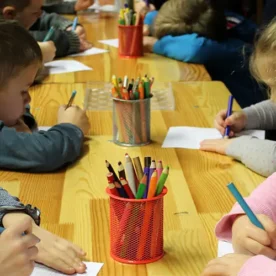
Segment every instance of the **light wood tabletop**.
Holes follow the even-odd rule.
[[[13,195],[19,196],[22,201],[39,207],[42,212],[42,226],[76,243],[87,250],[87,260],[105,263],[99,275],[177,275],[198,276],[208,261],[216,256],[217,248],[217,243],[213,232],[215,224],[223,214],[229,211],[234,201],[225,186],[228,182],[233,181],[245,196],[261,182],[262,178],[228,157],[193,150],[177,149],[166,149],[160,148],[170,126],[191,126],[212,127],[214,115],[227,103],[228,91],[221,82],[191,82],[189,83],[174,83],[173,87],[177,108],[173,111],[153,111],[151,126],[153,143],[148,146],[137,148],[127,148],[118,146],[109,141],[112,139],[112,111],[104,111],[88,112],[91,124],[91,138],[86,143],[83,157],[77,162],[66,169],[55,173],[43,174],[32,174],[0,171],[1,185],[8,189]],[[171,171],[167,183],[168,193],[165,198],[164,213],[164,242],[165,256],[158,262],[146,265],[124,265],[112,260],[109,253],[109,200],[105,192],[106,182],[105,158],[115,165],[119,160],[124,161],[124,155],[126,151],[131,157],[140,156],[151,156],[163,160],[164,164],[170,165]],[[32,111],[41,126],[53,126],[56,121],[56,115],[59,105],[67,102],[73,89],[78,91],[74,104],[83,105],[85,90],[85,84],[48,84],[34,87],[31,92],[32,100]],[[234,108],[239,109],[235,103]]]
[[[84,27],[87,34],[87,38],[95,47],[108,50],[108,53],[81,57],[68,57],[65,59],[73,59],[81,62],[88,66],[93,68],[93,71],[84,71],[80,72],[54,75],[51,75],[44,80],[44,83],[81,83],[89,81],[105,81],[109,82],[113,74],[120,76],[124,76],[127,72],[128,77],[135,77],[139,75],[151,74],[156,80],[165,81],[207,81],[211,79],[204,66],[195,64],[188,64],[153,54],[145,54],[144,57],[136,59],[122,58],[118,58],[118,49],[98,42],[100,40],[113,39],[118,37],[117,30],[117,15],[107,14],[106,15],[89,13],[89,14],[79,15],[79,21]],[[72,16],[68,18],[73,18]]]

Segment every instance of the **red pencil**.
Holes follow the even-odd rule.
[[[127,180],[122,177],[121,176],[120,180],[122,184],[125,191],[130,199],[135,199],[135,197],[128,184]]]
[[[112,183],[109,184],[109,189],[111,193],[112,194],[119,197],[120,196],[114,184]]]

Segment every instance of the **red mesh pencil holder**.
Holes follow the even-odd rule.
[[[161,194],[154,198],[137,200],[118,197],[111,194],[108,189],[106,190],[110,197],[110,253],[112,258],[117,261],[130,264],[144,264],[153,262],[163,257],[164,253],[163,246],[163,199],[167,192],[167,188],[164,188]]]
[[[134,25],[128,26],[122,25],[118,25],[119,50],[119,54],[122,58],[123,57],[135,58],[143,56],[143,25],[137,25],[139,26]]]

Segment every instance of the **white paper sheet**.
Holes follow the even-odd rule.
[[[87,50],[83,52],[71,55],[69,55],[73,57],[82,56],[95,55],[105,53],[109,51],[107,50],[102,49],[94,47],[92,48]]]
[[[99,42],[110,46],[118,48],[119,47],[119,43],[118,39],[111,39],[107,40],[99,40]]]
[[[162,146],[164,148],[182,148],[195,149],[199,149],[200,145],[200,142],[206,139],[218,139],[222,138],[221,134],[216,129],[212,128],[207,128],[187,127],[171,127],[168,132]],[[265,132],[261,130],[249,130],[241,132],[237,136],[247,135],[256,137],[260,139],[265,139]]]
[[[63,276],[68,275],[56,271],[42,265],[38,264],[36,264],[33,273],[32,272],[31,276]],[[86,273],[82,274],[74,274],[72,275],[79,276],[97,276],[97,275],[102,267],[103,265],[103,263],[85,262],[87,269]]]
[[[224,241],[218,241],[218,257],[221,257],[228,254],[233,253],[234,253],[233,246],[232,248],[232,244]]]
[[[46,66],[49,71],[49,74],[58,74],[72,72],[82,71],[93,70],[93,69],[87,66],[80,62],[73,60],[56,60],[58,61],[54,61],[46,63],[45,64],[45,68]]]
[[[43,131],[47,131],[52,127],[50,126],[39,126],[38,128],[39,132],[40,130]]]

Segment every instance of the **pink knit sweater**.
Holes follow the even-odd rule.
[[[274,173],[253,191],[249,197],[245,198],[247,202],[255,214],[262,214],[266,215],[272,219],[276,224],[276,173]],[[276,261],[270,259],[264,256],[259,255],[251,258],[246,262],[239,272],[238,276],[276,276]],[[235,204],[230,213],[222,218],[217,225],[215,231],[218,238],[224,240],[231,241],[232,237],[232,225],[237,215],[245,213],[238,204]]]

